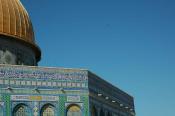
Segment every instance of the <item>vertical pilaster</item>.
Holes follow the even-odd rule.
[[[59,112],[60,116],[65,116],[66,111],[65,106],[66,97],[64,96],[60,96],[59,101]]]
[[[40,115],[39,112],[39,102],[34,102],[33,112],[33,116],[39,116]]]
[[[97,109],[98,115],[98,116],[102,115],[100,114],[101,108],[99,108]]]
[[[5,106],[5,115],[7,116],[11,116],[11,111],[12,113],[11,109],[10,105],[11,107],[10,102],[10,95],[9,94],[5,94],[3,95],[3,99]]]

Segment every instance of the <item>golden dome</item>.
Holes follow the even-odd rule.
[[[34,34],[32,24],[30,20],[29,16],[27,12],[20,1],[21,0],[0,0],[0,35],[11,37],[14,39],[23,43],[26,45],[28,45],[34,50],[36,55],[36,59],[39,61],[40,60],[41,52],[39,48],[35,43]]]

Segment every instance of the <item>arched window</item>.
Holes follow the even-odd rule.
[[[23,104],[21,104],[17,105],[14,109],[13,114],[13,116],[33,116],[31,115],[32,113],[30,109],[30,108]]]
[[[97,115],[97,111],[94,105],[91,109],[91,116],[99,116]]]
[[[107,116],[111,116],[113,115],[109,112],[108,111]]]
[[[44,105],[41,111],[41,116],[55,116],[54,107],[52,105],[48,104]]]
[[[70,105],[67,110],[67,116],[82,116],[82,113],[80,107],[76,105]]]
[[[100,116],[105,116],[105,114],[102,108],[100,111]]]
[[[4,107],[0,106],[0,116],[3,116],[3,108]]]

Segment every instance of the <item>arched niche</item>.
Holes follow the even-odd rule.
[[[18,104],[13,110],[12,116],[32,116],[32,110],[25,104]]]
[[[45,104],[41,109],[41,116],[55,116],[56,115],[55,112],[55,107],[51,104]]]
[[[79,106],[75,104],[72,104],[68,106],[66,110],[66,116],[82,116],[82,111],[80,107],[81,106]]]

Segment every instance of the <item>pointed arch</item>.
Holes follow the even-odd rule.
[[[55,107],[51,104],[45,104],[41,109],[41,116],[55,116]]]
[[[72,104],[67,107],[66,116],[82,116],[82,112],[80,106],[79,106],[76,104]]]
[[[21,104],[23,103],[19,104],[13,109],[13,111],[12,116],[32,116],[32,112],[30,108],[25,104]]]

